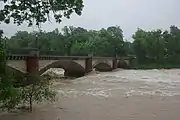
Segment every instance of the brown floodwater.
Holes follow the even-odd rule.
[[[86,76],[80,78],[68,80],[57,80],[54,83],[54,88],[57,90],[59,99],[54,103],[45,103],[34,105],[33,113],[22,112],[12,113],[0,113],[0,120],[179,120],[180,118],[180,69],[164,70],[123,70],[119,69],[112,72],[106,72],[102,73],[98,72],[93,72]],[[61,73],[55,69],[53,71]]]

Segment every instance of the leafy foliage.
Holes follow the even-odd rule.
[[[8,108],[9,109],[13,108],[18,101],[16,101],[17,99],[18,93],[19,95],[19,90],[15,88],[14,89],[13,82],[14,81],[11,75],[11,73],[10,73],[6,70],[6,66],[5,53],[3,48],[4,48],[3,40],[5,40],[2,37],[3,31],[1,31],[0,40],[0,107],[4,108]]]
[[[29,106],[29,110],[32,111],[32,106],[34,102],[38,102],[47,101],[45,100],[50,101],[55,101],[56,93],[51,87],[51,84],[49,80],[47,79],[40,79],[40,81],[35,84],[32,84],[28,86],[24,87],[21,88],[21,93],[20,91],[21,95],[20,93],[21,102],[24,104],[28,104]]]
[[[0,29],[0,107],[10,109],[14,108],[22,102],[29,102],[30,106],[30,110],[32,111],[32,103],[35,101],[41,101],[45,99],[49,100],[54,98],[55,94],[54,92],[50,91],[50,87],[48,82],[43,81],[39,81],[37,84],[33,84],[29,86],[22,88],[15,88],[13,79],[8,72],[6,68],[6,58],[4,48],[4,44],[3,39],[6,40],[9,48],[15,47],[16,48],[22,47],[27,48],[32,48],[32,46],[37,45],[37,34],[40,38],[41,42],[39,45],[43,44],[43,46],[37,46],[43,49],[49,48],[49,50],[60,50],[59,46],[55,46],[58,44],[62,44],[55,38],[65,38],[56,30],[52,32],[42,34],[35,32],[30,34],[25,31],[19,31],[16,35],[11,37],[11,41],[8,41],[8,38],[2,38],[3,31]],[[75,12],[76,14],[80,15],[83,8],[83,0],[0,0],[3,6],[0,10],[0,23],[3,22],[7,24],[13,21],[15,24],[20,25],[24,22],[27,22],[30,27],[35,23],[39,27],[41,23],[52,20],[50,16],[54,15],[56,22],[60,23],[64,17],[69,19],[71,14]],[[54,44],[51,49],[50,44]],[[51,42],[45,39],[51,39]],[[65,45],[64,48],[68,48]],[[63,43],[62,46],[63,48]]]
[[[169,33],[168,31],[157,30],[151,31],[145,31],[139,28],[133,36],[134,40],[133,44],[134,48],[134,52],[136,55],[139,63],[142,64],[146,65],[153,64],[157,64],[159,67],[159,65],[163,67],[164,65],[164,67],[168,65],[174,65],[178,66],[180,58],[180,47],[179,49],[180,41],[180,29],[174,26],[172,26],[171,25]]]
[[[179,66],[180,54],[180,29],[175,26],[171,26],[169,30],[163,31],[159,29],[150,31],[146,31],[141,29],[137,29],[133,36],[134,41],[132,43],[127,41],[123,41],[123,33],[122,29],[118,26],[111,26],[106,29],[103,28],[99,30],[87,30],[83,28],[70,26],[69,27],[65,26],[61,32],[56,29],[51,32],[33,32],[29,33],[25,31],[19,31],[13,36],[9,39],[7,39],[9,48],[33,48],[35,40],[35,35],[38,34],[38,38],[40,45],[40,50],[53,50],[57,52],[57,55],[85,55],[92,54],[95,56],[120,56],[135,55],[137,58],[137,62],[139,66],[143,65],[144,66],[163,67],[168,66],[168,68],[171,66]]]
[[[35,84],[31,84],[31,85],[18,88],[10,87],[9,87],[5,89],[0,93],[1,97],[0,96],[1,109],[6,110],[10,110],[21,107],[26,107],[26,105],[28,105],[28,109],[31,113],[32,111],[33,104],[34,102],[38,103],[44,101],[48,101],[52,102],[55,101],[56,96],[56,92],[52,89],[51,84],[48,79],[41,79],[40,81]],[[7,87],[9,85],[13,85],[13,83],[8,83]],[[4,84],[3,83],[3,86],[6,86]]]
[[[14,24],[20,25],[24,22],[27,21],[30,27],[33,23],[35,20],[36,25],[40,25],[40,23],[43,23],[49,20],[51,15],[54,15],[55,20],[60,23],[61,22],[63,17],[70,18],[70,15],[74,12],[79,15],[81,15],[81,12],[83,8],[83,0],[1,0],[0,2],[3,2],[3,7],[0,11],[0,21],[2,21],[8,24],[11,22],[11,18],[13,18]]]
[[[1,33],[0,42],[0,107],[1,109],[10,110],[15,108],[22,103],[27,104],[28,102],[29,106],[31,112],[32,110],[33,101],[40,102],[44,100],[53,101],[56,95],[54,91],[50,88],[51,86],[48,79],[41,79],[35,84],[19,88],[15,88],[14,85],[15,81],[13,78],[13,77],[10,72],[6,68],[6,63],[4,47],[3,42],[4,38],[2,38],[2,34]],[[24,33],[19,35],[22,35],[27,34],[27,32],[22,32]],[[22,44],[19,41],[20,45],[24,45],[26,44]],[[0,32],[2,33],[4,32]]]
[[[60,33],[58,29],[56,29],[51,32],[33,32],[29,33],[25,31],[19,31],[13,36],[9,39],[7,41],[8,47],[11,48],[34,48],[35,46],[36,35],[38,35],[39,46],[40,50],[50,50],[55,51],[60,55],[84,55],[93,54],[97,56],[117,56],[115,55],[122,56],[126,56],[125,47],[125,43],[127,43],[123,41],[123,33],[122,29],[118,26],[112,26],[106,29],[102,29],[98,31],[93,30],[89,30],[89,31],[83,28],[70,26],[69,27],[65,26]]]

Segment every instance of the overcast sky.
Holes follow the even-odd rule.
[[[108,26],[115,25],[120,25],[123,30],[125,39],[130,39],[132,35],[136,30],[138,27],[143,29],[150,30],[159,28],[162,29],[169,29],[170,25],[175,25],[179,27],[180,25],[180,0],[84,0],[84,4],[85,6],[83,10],[83,14],[81,16],[73,15],[70,20],[66,19],[65,18],[61,24],[56,24],[56,23],[52,21],[51,23],[47,22],[47,23],[42,25],[42,29],[48,31],[55,30],[53,29],[58,28],[60,29],[66,25],[68,26],[70,25],[83,27],[87,29],[94,29],[107,28]],[[21,30],[26,30],[31,31],[36,30],[36,27],[27,28],[25,24],[19,27],[15,25],[10,25],[0,24],[0,28],[4,30],[5,34],[5,35],[9,36],[13,35],[16,31]]]

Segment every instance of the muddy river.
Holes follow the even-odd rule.
[[[0,114],[0,120],[180,120],[180,69],[166,70],[123,70],[119,69],[112,72],[99,73],[101,72],[93,72],[86,76],[80,78],[68,80],[56,80],[54,87],[58,92],[59,99],[54,103],[46,103],[35,105],[33,113],[8,113]],[[62,71],[53,70],[60,74]]]

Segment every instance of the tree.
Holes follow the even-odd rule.
[[[68,26],[70,27],[65,26],[62,30],[63,31],[63,35],[65,38],[65,45],[64,43],[65,47],[67,53],[65,54],[70,55],[71,53],[71,48],[73,44],[73,41],[71,35],[72,37],[72,32],[75,28],[72,26]]]
[[[115,55],[123,56],[124,54],[123,45],[124,45],[122,29],[118,26],[111,26],[106,29],[104,29],[104,28],[100,30],[96,33],[98,37],[97,36],[95,42],[97,49],[96,54],[99,55],[103,53],[104,55],[102,56],[117,56]]]
[[[8,47],[11,48],[17,48],[15,49],[20,48],[26,48],[30,47],[30,43],[31,45],[33,41],[34,43],[34,39],[36,39],[31,36],[30,35],[27,31],[18,31],[15,35],[11,37],[11,39],[7,41]]]
[[[109,42],[113,45],[114,49],[114,55],[115,57],[118,53],[120,56],[125,55],[125,52],[123,48],[124,44],[123,37],[123,32],[121,28],[119,27],[121,26],[110,26],[112,27],[108,27],[107,30],[107,31],[109,35],[109,39],[110,41]]]
[[[71,38],[73,42],[72,49],[71,47],[71,52],[72,54],[87,55],[89,51],[89,45],[88,47],[89,43],[88,45],[89,38],[89,34],[87,30],[83,28],[79,27],[76,28],[75,27],[71,34]]]
[[[169,33],[166,31],[164,32],[163,37],[165,39],[166,53],[167,62],[173,63],[175,64],[179,64],[180,54],[180,48],[178,47],[180,44],[180,30],[179,28],[175,26],[171,26],[170,28],[170,32]]]
[[[0,2],[3,2],[3,6],[0,10],[0,22],[4,22],[4,23],[8,24],[13,20],[14,25],[15,24],[20,25],[25,22],[27,22],[29,27],[30,26],[31,26],[35,23],[40,28],[40,24],[51,20],[51,15],[53,14],[56,21],[56,22],[60,23],[61,22],[63,17],[70,18],[70,15],[74,12],[79,15],[81,15],[81,12],[83,8],[83,0],[1,0]],[[20,88],[15,88],[14,86],[13,79],[9,77],[8,71],[6,69],[5,54],[1,37],[3,32],[0,29],[0,106],[2,106],[9,109],[14,107],[18,105],[21,101],[20,97],[25,98],[27,97],[21,97],[24,95],[29,97],[30,98],[29,103],[30,101],[30,108],[32,108],[33,95],[34,96],[35,95],[34,99],[43,97],[47,98],[48,94],[45,93],[49,92],[49,89],[45,89],[43,93],[42,92],[44,88],[47,88],[45,86],[41,87],[40,88],[41,84],[36,84],[36,83],[26,87],[27,91],[23,94],[22,93],[18,94]],[[36,36],[34,33],[30,34],[29,33],[25,31],[26,32],[19,32],[14,36],[10,39],[14,43],[8,42],[9,47],[21,47],[28,48],[33,46],[36,42]],[[42,47],[51,49],[51,47],[49,43],[52,43],[49,41],[45,41],[44,35],[51,35],[51,33],[48,34],[44,33],[43,36],[40,36],[40,40],[43,45]],[[37,89],[33,89],[37,86],[38,86],[40,92],[36,94],[35,93],[39,90]],[[38,79],[37,83],[41,83]],[[53,37],[55,36],[59,36],[57,35],[53,35]],[[27,88],[30,87],[30,90]],[[48,87],[48,84],[44,84],[47,85]]]
[[[33,21],[35,21],[36,25],[40,26],[40,23],[43,23],[49,20],[51,20],[51,17],[49,17],[53,14],[56,21],[56,22],[60,23],[61,22],[63,17],[68,18],[70,18],[70,15],[74,12],[80,16],[83,8],[83,0],[3,0],[0,2],[3,2],[3,6],[1,10],[0,11],[0,21],[2,21],[8,24],[13,20],[14,24],[20,25],[24,22],[27,21],[29,26],[33,25]]]
[[[88,39],[88,31],[85,29],[80,27],[76,28],[77,27],[70,26],[68,27],[66,26],[62,29],[65,40],[65,44],[67,53],[67,55],[71,55],[71,51],[73,50],[70,50],[74,48],[72,48],[73,46],[73,44],[78,44],[84,42]],[[75,52],[77,51],[72,51]],[[76,50],[78,50],[77,48]]]
[[[2,36],[3,32],[4,31],[0,30],[0,106],[1,108],[5,108],[10,109],[14,107],[18,101],[16,101],[19,91],[18,89],[14,88],[13,83],[14,80],[13,79],[11,75],[12,74],[8,72],[6,68],[6,63],[4,47],[4,42]]]
[[[147,44],[146,39],[147,33],[141,29],[138,29],[133,36],[134,42],[133,41],[134,52],[136,55],[139,63],[140,61],[141,64],[145,64],[147,60],[146,61],[147,58],[147,54],[146,56],[147,52],[147,49],[146,51],[147,46],[146,42]]]
[[[153,67],[158,67],[156,66],[164,67],[168,66],[169,69],[169,66],[178,66],[180,58],[180,47],[179,49],[180,41],[180,30],[179,28],[175,26],[171,26],[170,28],[170,32],[166,31],[168,30],[163,31],[159,29],[151,31],[145,31],[139,28],[133,36],[134,40],[133,45],[134,49],[134,53],[136,54],[139,64],[153,64]]]
[[[55,29],[55,30],[51,32],[51,36],[53,37],[49,38],[48,38],[47,42],[49,39],[50,43],[50,49],[57,52],[59,56],[60,55],[65,55],[66,53],[65,38],[62,34],[63,33],[60,33],[58,29]]]
[[[52,87],[50,81],[46,78],[42,79],[41,77],[40,81],[35,84],[32,84],[28,86],[20,88],[22,89],[19,90],[21,90],[20,94],[19,98],[20,96],[20,101],[22,102],[19,102],[24,104],[22,105],[28,105],[28,109],[31,113],[33,110],[33,104],[34,102],[38,102],[47,101],[45,100],[52,102],[53,100],[54,102],[56,97],[56,93],[53,89],[52,91]],[[25,107],[27,106],[22,106]]]
[[[107,29],[102,29],[98,31],[93,30],[89,30],[89,31],[84,28],[80,27],[76,27],[70,26],[69,27],[65,26],[62,30],[62,33],[58,31],[58,29],[55,30],[51,32],[47,32],[43,31],[39,32],[33,32],[29,33],[25,31],[20,31],[18,32],[8,40],[8,45],[11,49],[11,47],[22,48],[33,48],[34,45],[35,47],[35,43],[36,35],[38,35],[39,47],[42,50],[56,50],[59,54],[60,55],[65,55],[65,53],[68,55],[83,55],[92,54],[100,56],[113,56],[117,55],[122,56],[126,55],[125,51],[126,47],[124,43],[123,38],[122,30],[117,26],[112,26]]]
[[[134,54],[133,48],[133,44],[130,42],[126,40],[124,43],[123,48],[123,49],[125,52],[125,56],[132,55]]]

